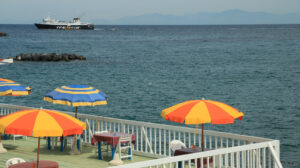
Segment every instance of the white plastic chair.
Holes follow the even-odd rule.
[[[186,145],[182,142],[179,140],[173,140],[171,141],[169,146],[171,150],[173,153],[177,150],[179,149],[186,148]]]
[[[25,137],[27,140],[27,136],[19,135],[12,135],[14,143],[15,141],[15,139],[19,137]]]
[[[128,136],[121,136],[119,140],[118,145],[119,158],[121,159],[125,158],[129,158],[133,159],[133,157],[132,152],[133,154],[132,147],[132,136],[130,135]],[[124,154],[122,157],[122,153],[124,150]],[[129,154],[128,151],[128,150],[130,150]]]
[[[68,142],[70,142],[70,146],[72,151],[74,140],[74,136],[67,136],[63,138]],[[79,138],[80,142],[80,148],[79,146],[80,149],[78,150],[82,151],[82,142],[83,142],[81,137],[79,134],[76,139],[77,141]]]
[[[8,160],[7,159],[5,166],[6,164],[6,168],[7,168],[12,165],[26,162],[24,159],[20,158],[12,158]]]
[[[52,150],[56,147],[58,142],[58,138],[61,138],[59,137],[49,137],[50,139],[50,147]],[[47,147],[49,142],[47,138]]]
[[[108,133],[108,131],[106,130],[102,130],[104,131],[95,131],[95,134]]]

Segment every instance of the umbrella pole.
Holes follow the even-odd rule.
[[[40,146],[40,137],[38,137],[38,147],[37,160],[37,166],[36,167],[38,168],[39,166],[39,160]]]
[[[202,135],[201,146],[203,152],[204,150],[204,124],[202,124]]]
[[[198,124],[196,124],[195,133],[195,137],[197,137],[198,129]]]
[[[77,148],[77,142],[76,135],[74,135],[74,137],[73,142],[74,140],[73,144],[72,149],[69,153],[69,154],[74,155],[80,154],[80,153]],[[75,112],[75,117],[77,120],[77,114],[78,108],[76,105]]]
[[[77,120],[77,115],[78,107],[76,105],[75,112],[75,117]]]

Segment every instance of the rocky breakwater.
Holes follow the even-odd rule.
[[[0,32],[0,37],[8,36],[6,35],[8,34],[1,32]]]
[[[64,53],[65,54],[47,53],[32,53],[28,54],[20,54],[14,57],[13,59],[16,61],[65,61],[82,60],[86,60],[86,57],[85,57],[81,55],[74,54],[70,54]]]

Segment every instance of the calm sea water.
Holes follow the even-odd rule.
[[[181,125],[164,120],[160,116],[161,110],[173,105],[187,100],[203,98],[225,102],[244,112],[245,116],[243,120],[230,125],[205,125],[206,129],[277,139],[281,141],[281,159],[286,167],[300,167],[300,106],[299,102],[300,92],[300,25],[274,25],[212,26],[97,26],[95,31],[72,31],[38,30],[32,25],[0,25],[0,32],[7,32],[9,36],[0,38],[0,58],[12,57],[22,53],[77,53],[87,57],[87,61],[61,62],[17,62],[13,64],[0,66],[0,78],[7,78],[31,87],[32,95],[24,97],[1,97],[0,102],[18,105],[47,108],[70,111],[74,108],[44,102],[43,97],[46,93],[59,86],[70,84],[84,84],[93,86],[101,90],[110,97],[108,106],[86,107],[80,107],[79,112],[125,119],[176,125]],[[118,31],[111,31],[114,27]]]

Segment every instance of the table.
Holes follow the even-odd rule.
[[[44,160],[40,160],[39,163],[39,168],[59,168],[59,166],[57,162]],[[36,167],[36,161],[34,162],[27,162],[16,164],[9,166],[9,168],[32,168]]]
[[[96,141],[98,144],[98,157],[100,161],[102,159],[101,154],[101,142],[104,141],[108,143],[112,146],[112,160],[113,158],[115,153],[115,149],[118,144],[119,140],[121,136],[132,136],[132,142],[134,145],[136,137],[136,135],[135,134],[131,134],[119,132],[115,132],[113,133],[106,133],[94,134],[92,138],[92,144],[93,146]],[[130,150],[129,152],[131,152]]]
[[[175,149],[174,156],[176,156],[188,154],[200,152],[202,152],[202,149],[198,147],[196,148],[184,148],[176,150]],[[199,159],[201,158],[197,159],[197,167],[200,168],[201,168],[201,159]],[[203,158],[203,162],[204,166],[205,167],[207,163],[207,159],[205,158]],[[213,158],[211,156],[209,159],[209,163],[212,163],[213,162]],[[179,168],[181,168],[181,164],[183,163],[179,162],[178,165]],[[208,149],[203,150],[206,151],[208,151]],[[191,161],[194,162],[194,160]]]

